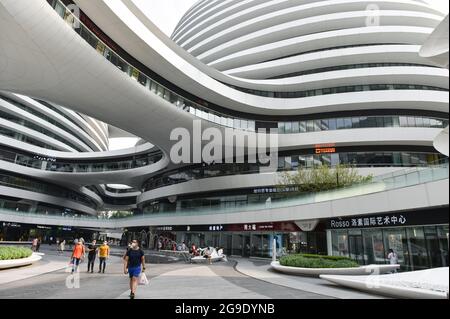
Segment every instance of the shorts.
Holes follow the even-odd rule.
[[[139,277],[141,273],[141,268],[140,266],[138,267],[134,267],[128,268],[129,277],[131,278],[135,277]]]

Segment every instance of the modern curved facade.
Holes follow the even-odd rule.
[[[352,164],[362,175],[387,176],[410,176],[409,169],[426,172],[448,160],[433,147],[434,138],[448,126],[448,70],[419,55],[421,46],[445,16],[421,1],[399,0],[369,1],[340,0],[324,1],[200,1],[185,14],[169,39],[130,1],[76,1],[42,0],[32,2],[1,0],[0,5],[0,84],[1,172],[4,176],[1,197],[7,204],[4,208],[28,212],[36,221],[45,210],[17,207],[27,197],[31,207],[47,204],[74,209],[74,201],[85,206],[76,210],[77,215],[94,215],[103,210],[132,210],[135,216],[120,223],[104,222],[105,227],[144,228],[152,234],[164,234],[191,241],[198,234],[205,243],[247,253],[246,246],[259,241],[257,254],[266,255],[269,234],[279,233],[286,247],[295,241],[311,251],[333,253],[335,230],[327,228],[327,219],[352,215],[340,209],[319,213],[322,201],[314,202],[316,217],[306,214],[300,200],[291,210],[257,214],[261,206],[295,200],[297,187],[278,188],[281,173],[323,165]],[[253,163],[174,164],[170,159],[170,151],[175,142],[169,138],[172,129],[181,127],[193,134],[193,120],[199,120],[203,129],[212,128],[222,132],[231,127],[240,138],[250,133],[266,139],[268,129],[274,129],[278,144],[276,172],[261,173],[261,166]],[[142,139],[134,148],[112,152],[107,149],[108,126],[104,122]],[[448,206],[448,194],[439,194],[416,203],[407,210],[438,210]],[[427,180],[420,174],[422,183],[441,183],[448,188],[448,175],[440,173]],[[365,215],[384,212],[399,206],[395,204],[378,210],[364,209],[352,213]],[[448,228],[448,218],[430,223],[436,233]],[[64,199],[50,198],[54,186],[65,188]],[[15,216],[10,212],[0,216],[10,222],[22,222],[25,215]],[[33,56],[17,52],[17,43],[11,37],[17,37]],[[30,22],[44,15],[46,23],[39,28],[30,27]],[[64,6],[73,4],[81,9],[79,19]],[[305,221],[318,224],[314,231],[303,232]],[[45,198],[38,193],[36,183],[46,184]],[[107,184],[126,184],[130,189],[113,189]],[[355,207],[369,207],[364,204],[354,195]],[[20,187],[22,194],[14,200],[10,195]],[[388,189],[371,188],[374,194]],[[44,73],[47,81],[36,81]],[[55,211],[55,221],[62,211]],[[17,75],[17,67],[24,71]]]

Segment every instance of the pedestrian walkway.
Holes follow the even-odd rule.
[[[238,259],[235,259],[237,263],[236,270],[245,275],[259,280],[286,287],[330,297],[342,299],[382,299],[383,297],[366,293],[364,293],[349,289],[344,289],[319,278],[287,275],[278,273],[270,269],[270,261],[258,261],[241,258]]]
[[[17,281],[25,280],[32,277],[38,276],[66,268],[68,265],[68,259],[63,257],[55,259],[49,260],[44,255],[42,260],[32,265],[13,269],[1,270],[0,273],[0,285]]]
[[[149,286],[139,286],[135,299],[228,299],[233,299],[237,298],[244,299],[267,299],[268,297],[238,286],[226,280],[217,274],[208,266],[188,266],[188,267],[164,273],[150,280]],[[120,295],[119,299],[129,299],[129,290]]]

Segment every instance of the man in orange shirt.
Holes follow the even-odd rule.
[[[77,271],[80,261],[84,258],[85,250],[83,243],[81,241],[77,241],[73,250],[71,257],[71,262],[73,266],[72,269],[72,274],[76,271]]]

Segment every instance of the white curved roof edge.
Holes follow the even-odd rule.
[[[307,100],[303,99],[274,99],[243,93],[217,81],[209,76],[229,78],[218,71],[206,66],[183,50],[166,36],[146,17],[142,14],[138,8],[131,5],[128,7],[120,1],[115,1],[110,7],[98,2],[83,0],[76,0],[83,10],[115,41],[140,61],[170,81],[191,92],[219,105],[225,105],[229,108],[234,110],[251,113],[264,113],[271,108],[270,114],[282,114],[281,110],[289,109],[293,110],[297,108],[297,114],[303,113],[298,107],[300,101],[303,106]]]
[[[442,131],[442,132],[438,134],[434,140],[433,147],[441,153],[447,156],[449,156],[449,126]]]
[[[444,67],[448,68],[449,66],[449,15],[447,15],[425,42],[420,51],[420,56],[428,58],[433,61]]]
[[[71,132],[70,133],[63,129],[39,117],[1,99],[0,100],[0,110],[6,113],[27,121],[41,128],[53,133],[63,140],[63,142],[53,137],[51,138],[70,146],[70,144],[79,147],[81,151],[88,152],[92,151],[91,147],[87,145],[83,139],[76,135]],[[13,123],[15,121],[10,121]],[[37,131],[35,132],[42,133]]]
[[[255,188],[272,187],[278,185],[284,173],[280,172],[275,173],[253,174],[246,174],[227,176],[214,177],[199,179],[171,185],[163,186],[144,192],[138,196],[137,204],[140,205],[147,202],[152,201],[170,196],[179,196],[190,195],[198,193],[206,193],[216,191],[237,190],[243,188]],[[378,168],[357,168],[357,172],[362,175],[372,175],[376,176],[397,171],[404,169],[404,167],[380,167]],[[291,173],[295,172],[287,172]]]
[[[81,152],[59,151],[52,150],[46,149],[23,142],[10,137],[4,136],[0,136],[0,144],[4,145],[9,146],[13,145],[13,147],[26,152],[30,152],[41,155],[45,157],[55,158],[62,159],[75,159],[84,160],[88,159],[97,160],[131,156],[142,154],[149,152],[155,147],[152,144],[148,143],[133,147],[129,148],[111,151],[93,152]]]
[[[218,2],[218,5],[212,6],[207,10],[199,13],[195,18],[191,19],[185,23],[179,31],[177,35],[182,36],[191,29],[188,27],[204,17],[208,17],[200,22],[208,23],[212,19],[218,19],[223,16],[229,11],[237,10],[241,7],[246,7],[254,3],[258,4],[259,3],[268,0],[223,0]]]
[[[264,90],[280,92],[291,92],[325,88],[356,85],[381,84],[388,78],[390,84],[406,84],[425,85],[444,88],[448,89],[449,85],[448,81],[449,71],[445,69],[426,67],[404,67],[400,66],[396,67],[382,67],[358,69],[338,70],[291,77],[281,79],[255,80],[250,80],[253,84],[262,87],[264,84]]]
[[[247,211],[223,214],[217,213],[191,215],[187,214],[173,214],[169,216],[149,215],[145,217],[138,217],[126,220],[109,220],[61,218],[56,217],[22,214],[0,210],[1,219],[8,222],[29,223],[47,225],[58,225],[63,224],[69,226],[109,228],[123,228],[139,226],[184,225],[260,223],[278,221],[295,221],[341,217],[359,215],[367,215],[376,213],[423,209],[446,206],[449,204],[449,178],[398,189],[377,192],[364,195],[309,204],[279,208],[268,208],[255,211]],[[427,195],[434,194],[434,196]]]
[[[335,29],[353,28],[361,25],[361,19],[367,18],[367,11],[359,11],[355,12],[349,12],[329,14],[321,16],[316,16],[296,21],[292,21],[277,25],[264,29],[256,31],[220,44],[209,50],[198,50],[194,47],[187,51],[192,54],[202,61],[208,63],[225,55],[241,51],[252,47],[266,44],[283,39],[304,35],[328,31]],[[389,10],[384,11],[380,10],[380,17],[385,25],[403,25],[423,27],[434,27],[441,21],[442,17],[437,15],[427,13]]]
[[[48,136],[47,135],[31,129],[25,126],[0,118],[0,127],[2,127],[19,133],[28,137],[36,140],[44,144],[50,145],[50,146],[55,148],[62,152],[69,152],[78,153],[78,151],[67,144]]]
[[[96,210],[88,206],[83,205],[79,202],[74,201],[67,198],[58,197],[41,193],[10,187],[0,186],[0,194],[4,196],[26,199],[34,201],[47,203],[63,207],[74,209],[79,211],[85,213],[96,216]]]
[[[279,68],[282,70],[277,73],[289,71],[291,72],[309,70],[317,68],[322,68],[330,66],[337,66],[352,62],[351,64],[358,63],[364,63],[372,61],[377,62],[383,62],[386,58],[381,55],[389,52],[389,62],[420,63],[424,64],[433,65],[432,61],[427,61],[417,55],[420,49],[420,45],[375,45],[368,47],[337,48],[333,50],[329,50],[302,54],[264,62],[256,63],[227,70],[223,72],[229,76],[240,77],[252,76],[255,72],[254,79],[261,79],[261,77],[256,78],[258,72]]]
[[[66,172],[50,171],[27,167],[22,165],[12,163],[5,161],[0,161],[0,169],[6,171],[16,173],[43,180],[48,182],[66,186],[66,187],[77,190],[82,186],[87,186],[103,184],[117,183],[121,182],[136,188],[140,188],[143,182],[165,168],[169,165],[169,161],[167,157],[164,157],[163,159],[153,164],[136,168],[123,170],[116,170],[101,172],[89,172],[85,173],[81,172]]]
[[[224,57],[208,63],[208,66],[223,70],[235,68],[249,64],[261,63],[270,60],[281,59],[286,55],[294,54],[299,56],[308,54],[307,51],[325,48],[336,47],[344,45],[355,45],[373,43],[367,47],[375,48],[386,43],[390,43],[400,42],[406,45],[421,45],[421,42],[432,32],[433,28],[391,26],[381,26],[379,27],[373,27],[351,28],[343,30],[338,30],[330,31],[282,40],[244,50]]]
[[[270,7],[283,3],[290,4],[290,1],[273,1],[238,12],[233,16],[229,16],[215,24],[206,28],[202,28],[182,43],[180,38],[175,40],[182,47],[188,50],[190,49],[203,47],[204,50],[216,45],[218,40],[222,43],[257,30],[293,20],[298,20],[325,13],[344,11],[358,11],[364,8],[364,2],[368,4],[378,5],[385,10],[400,10],[400,5],[409,5],[403,11],[408,11],[412,8],[420,9],[424,12],[440,14],[440,12],[422,3],[405,0],[381,0],[373,1],[369,0],[363,1],[359,0],[336,0],[322,1],[310,3],[292,3],[292,6],[281,6],[272,10],[255,17],[255,11],[261,8]],[[254,14],[249,18],[233,23],[212,33],[206,38],[201,36],[214,27],[217,27],[234,18],[244,15],[249,12]],[[201,24],[192,28],[191,33],[202,26]],[[200,36],[201,40],[194,41]],[[329,9],[324,12],[325,8]],[[391,8],[390,4],[394,4]]]
[[[58,122],[70,130],[70,133],[88,145],[92,146],[92,149],[83,147],[87,151],[92,151],[93,149],[102,150],[102,149],[94,138],[96,133],[93,129],[88,129],[89,133],[86,132],[78,126],[73,123],[68,119],[62,115],[46,106],[31,98],[20,94],[11,93],[7,92],[1,92],[3,96],[7,97],[16,101],[32,109],[45,116],[49,117],[54,120]],[[76,122],[81,124],[81,126],[85,126],[85,121],[82,122],[78,121]],[[65,113],[62,107],[58,108],[64,113]],[[73,112],[74,114],[77,112]]]
[[[181,31],[182,33],[184,28],[192,19],[194,19],[200,15],[206,10],[208,10],[215,6],[221,2],[221,0],[212,0],[210,1],[205,1],[202,3],[198,3],[196,4],[190,9],[182,17],[174,31],[174,36],[179,36]]]

